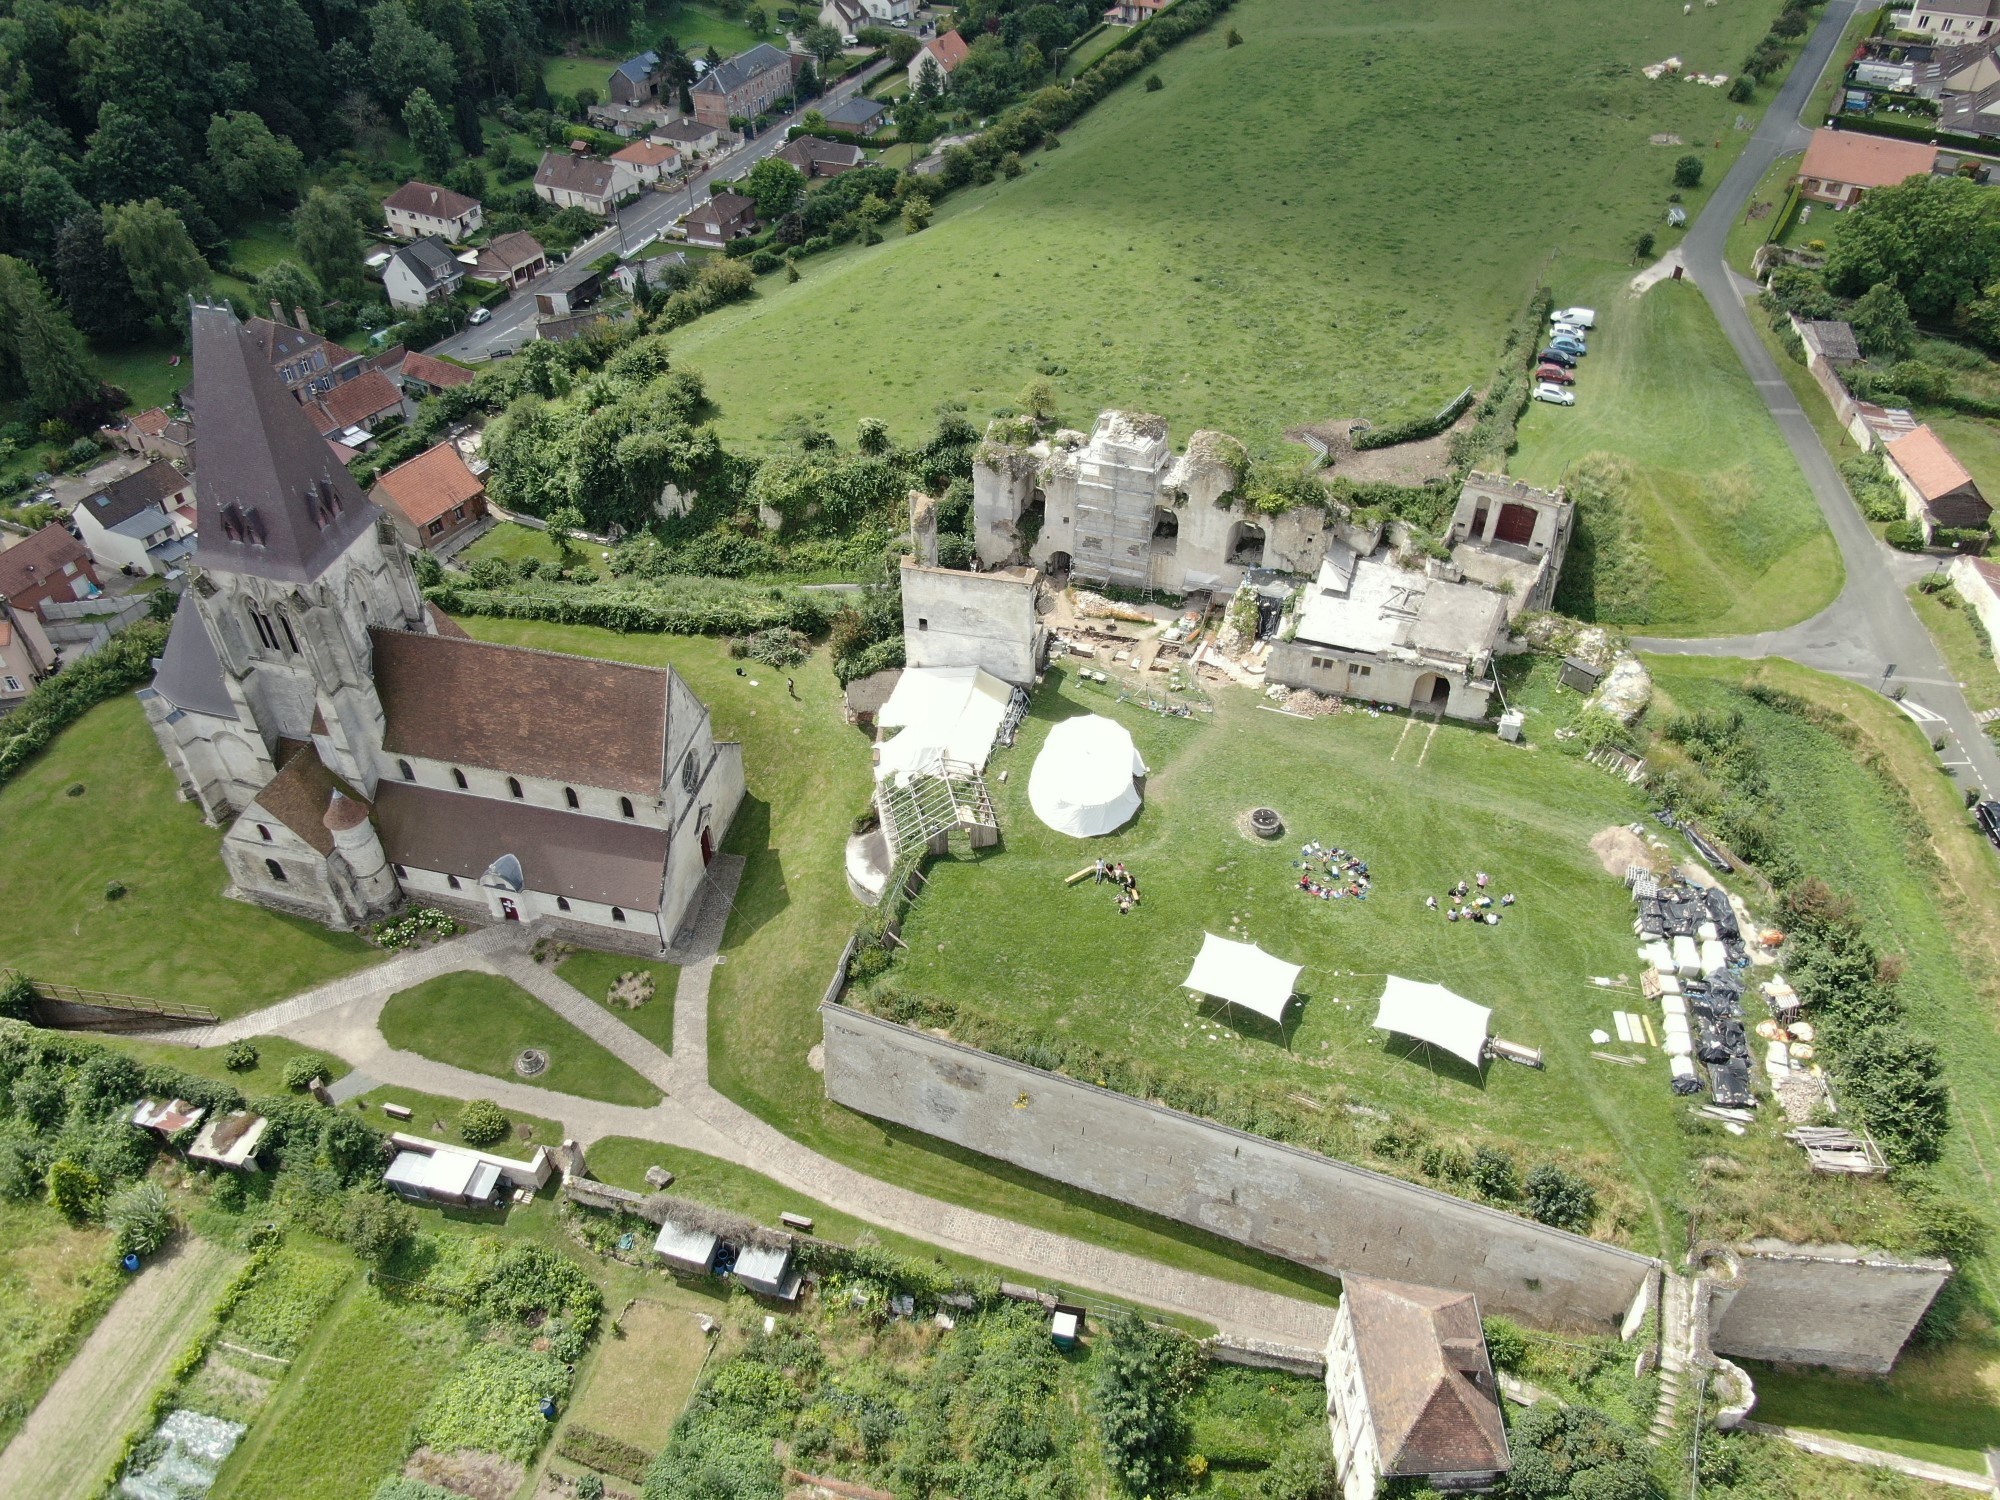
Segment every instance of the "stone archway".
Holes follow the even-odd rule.
[[[1434,672],[1427,672],[1418,677],[1412,691],[1409,706],[1413,712],[1428,712],[1442,714],[1447,709],[1450,693],[1450,681],[1442,675]]]

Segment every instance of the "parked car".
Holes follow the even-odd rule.
[[[1587,346],[1583,340],[1569,336],[1559,336],[1551,340],[1551,347],[1574,355],[1579,358],[1587,356]]]
[[[1580,325],[1568,324],[1555,324],[1552,330],[1551,338],[1567,337],[1582,340],[1585,336],[1585,331]]]
[[[492,314],[490,308],[480,307],[473,310],[468,320],[471,325],[480,325],[490,321]]]
[[[1538,381],[1545,381],[1558,384],[1567,385],[1574,383],[1575,375],[1571,370],[1555,363],[1543,363],[1534,370],[1534,378]]]
[[[1575,393],[1565,387],[1551,383],[1544,382],[1537,385],[1533,392],[1533,398],[1540,401],[1566,406],[1573,406],[1576,401]]]
[[[1996,846],[2000,848],[2000,802],[1990,798],[1979,801],[1974,810],[1975,820],[1980,828]]]
[[[1555,311],[1551,321],[1576,324],[1587,329],[1594,326],[1595,316],[1594,310],[1584,307],[1574,307]]]
[[[516,352],[512,346],[497,346],[489,351],[489,357],[493,359],[511,358]]]
[[[1537,357],[1539,363],[1550,363],[1567,368],[1573,369],[1578,362],[1578,357],[1574,354],[1556,347],[1543,349]]]

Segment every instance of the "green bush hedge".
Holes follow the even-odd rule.
[[[780,626],[816,636],[825,630],[836,607],[831,596],[774,587],[730,587],[712,580],[662,580],[639,587],[623,583],[479,590],[448,581],[426,591],[426,598],[451,613],[588,625],[624,632],[705,635],[746,635]]]
[[[1427,439],[1445,431],[1471,406],[1477,393],[1469,388],[1437,413],[1378,428],[1372,428],[1354,437],[1353,446],[1358,452]]]
[[[149,679],[152,659],[163,651],[169,629],[165,623],[148,619],[137,623],[112,639],[105,648],[47,679],[29,693],[19,709],[0,722],[0,786],[5,784],[60,732],[90,708]]]

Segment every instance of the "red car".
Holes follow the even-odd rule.
[[[1545,381],[1565,385],[1573,384],[1575,377],[1573,371],[1552,363],[1544,363],[1535,370],[1534,378],[1539,381]]]

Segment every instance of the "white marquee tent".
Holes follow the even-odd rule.
[[[1390,975],[1372,1026],[1416,1039],[1451,1052],[1477,1069],[1484,1059],[1491,1009],[1470,1002],[1437,984],[1416,982]]]
[[[950,759],[983,770],[1014,690],[1001,679],[977,667],[905,669],[876,718],[879,725],[901,731],[880,747],[875,773],[878,781],[895,775],[901,785],[912,776],[934,771],[941,760]]]
[[[1141,797],[1134,780],[1148,773],[1127,729],[1102,715],[1087,715],[1055,724],[1032,768],[1029,783],[1030,803],[1038,818],[1054,830],[1083,839],[1110,833],[1129,821],[1141,807]]]
[[[1284,962],[1254,945],[1205,934],[1203,946],[1182,986],[1253,1011],[1281,1024],[1286,1007],[1295,990],[1302,966]]]

